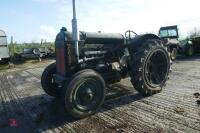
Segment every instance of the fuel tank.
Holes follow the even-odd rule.
[[[85,44],[124,44],[124,40],[125,40],[123,35],[118,33],[109,33],[93,32],[80,32],[80,39],[82,42],[83,40]],[[68,40],[72,40],[72,34],[71,32],[67,32],[67,38]]]

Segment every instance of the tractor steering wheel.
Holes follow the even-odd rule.
[[[130,40],[134,38],[134,37],[138,35],[138,34],[133,31],[129,30],[125,32],[125,35],[126,39]]]

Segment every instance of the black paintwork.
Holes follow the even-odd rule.
[[[56,82],[60,84],[64,83],[65,80],[75,73],[81,70],[82,69],[87,69],[87,68],[95,70],[101,74],[105,81],[112,79],[118,80],[123,77],[127,76],[128,67],[121,68],[120,69],[122,70],[116,70],[112,69],[112,67],[111,63],[118,62],[120,62],[121,57],[125,55],[126,51],[126,48],[131,49],[130,51],[134,52],[134,50],[137,51],[141,44],[145,41],[149,39],[155,39],[162,40],[156,35],[152,34],[136,35],[135,37],[127,39],[122,35],[118,33],[106,33],[96,32],[98,33],[90,32],[80,32],[79,53],[80,59],[84,61],[77,64],[75,64],[73,60],[75,59],[74,54],[74,47],[72,39],[72,33],[67,31],[66,28],[62,28],[60,32],[57,36],[56,39],[55,43],[55,47],[58,51],[64,49],[64,61],[59,58],[61,56],[60,53],[57,53],[57,62],[63,62],[65,67],[64,68],[64,74],[60,74],[58,73],[54,75],[54,78]],[[57,68],[60,68],[59,63],[57,63]],[[72,63],[69,63],[69,60],[72,60]],[[69,47],[73,47],[70,51]],[[126,53],[129,54],[131,53]]]

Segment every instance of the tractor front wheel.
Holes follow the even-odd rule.
[[[105,95],[105,82],[101,76],[96,72],[93,70],[89,69],[85,69],[85,70],[80,71],[73,76],[70,82],[66,83],[67,84],[63,87],[62,100],[63,98],[65,108],[68,113],[73,117],[78,119],[83,118],[90,115],[94,114],[100,107],[104,101]]]
[[[57,73],[56,72],[56,63],[52,63],[54,64],[49,64],[51,65],[47,66],[42,75],[41,80],[41,84],[44,91],[49,95],[55,97],[59,97],[60,95],[60,89],[59,91],[60,87],[59,89],[58,84],[55,83],[53,79],[53,74]]]

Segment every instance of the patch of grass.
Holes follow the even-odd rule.
[[[0,64],[0,72],[4,70],[11,69],[16,68],[14,67],[18,66],[22,64],[25,64],[27,62],[23,62],[19,61],[21,62],[12,62],[5,64]]]
[[[37,59],[31,59],[33,60],[28,60],[24,63],[33,63],[31,64],[39,63],[39,60]]]
[[[14,53],[12,54],[17,53],[21,53],[22,51],[22,49],[27,48],[35,48],[46,47],[50,49],[53,49],[54,51],[54,43],[48,42],[50,43],[39,44],[41,43],[25,43],[21,44],[15,43],[11,45],[12,44],[8,45],[9,47],[10,52]]]
[[[3,70],[8,69],[8,65],[6,64],[0,64],[0,71]]]
[[[24,64],[35,64],[41,62],[37,59],[28,59],[30,60],[23,61],[19,61],[10,63],[10,65],[8,64],[0,64],[0,71],[6,70],[7,69],[11,69],[17,67],[19,67]],[[14,66],[12,66],[13,63]]]

